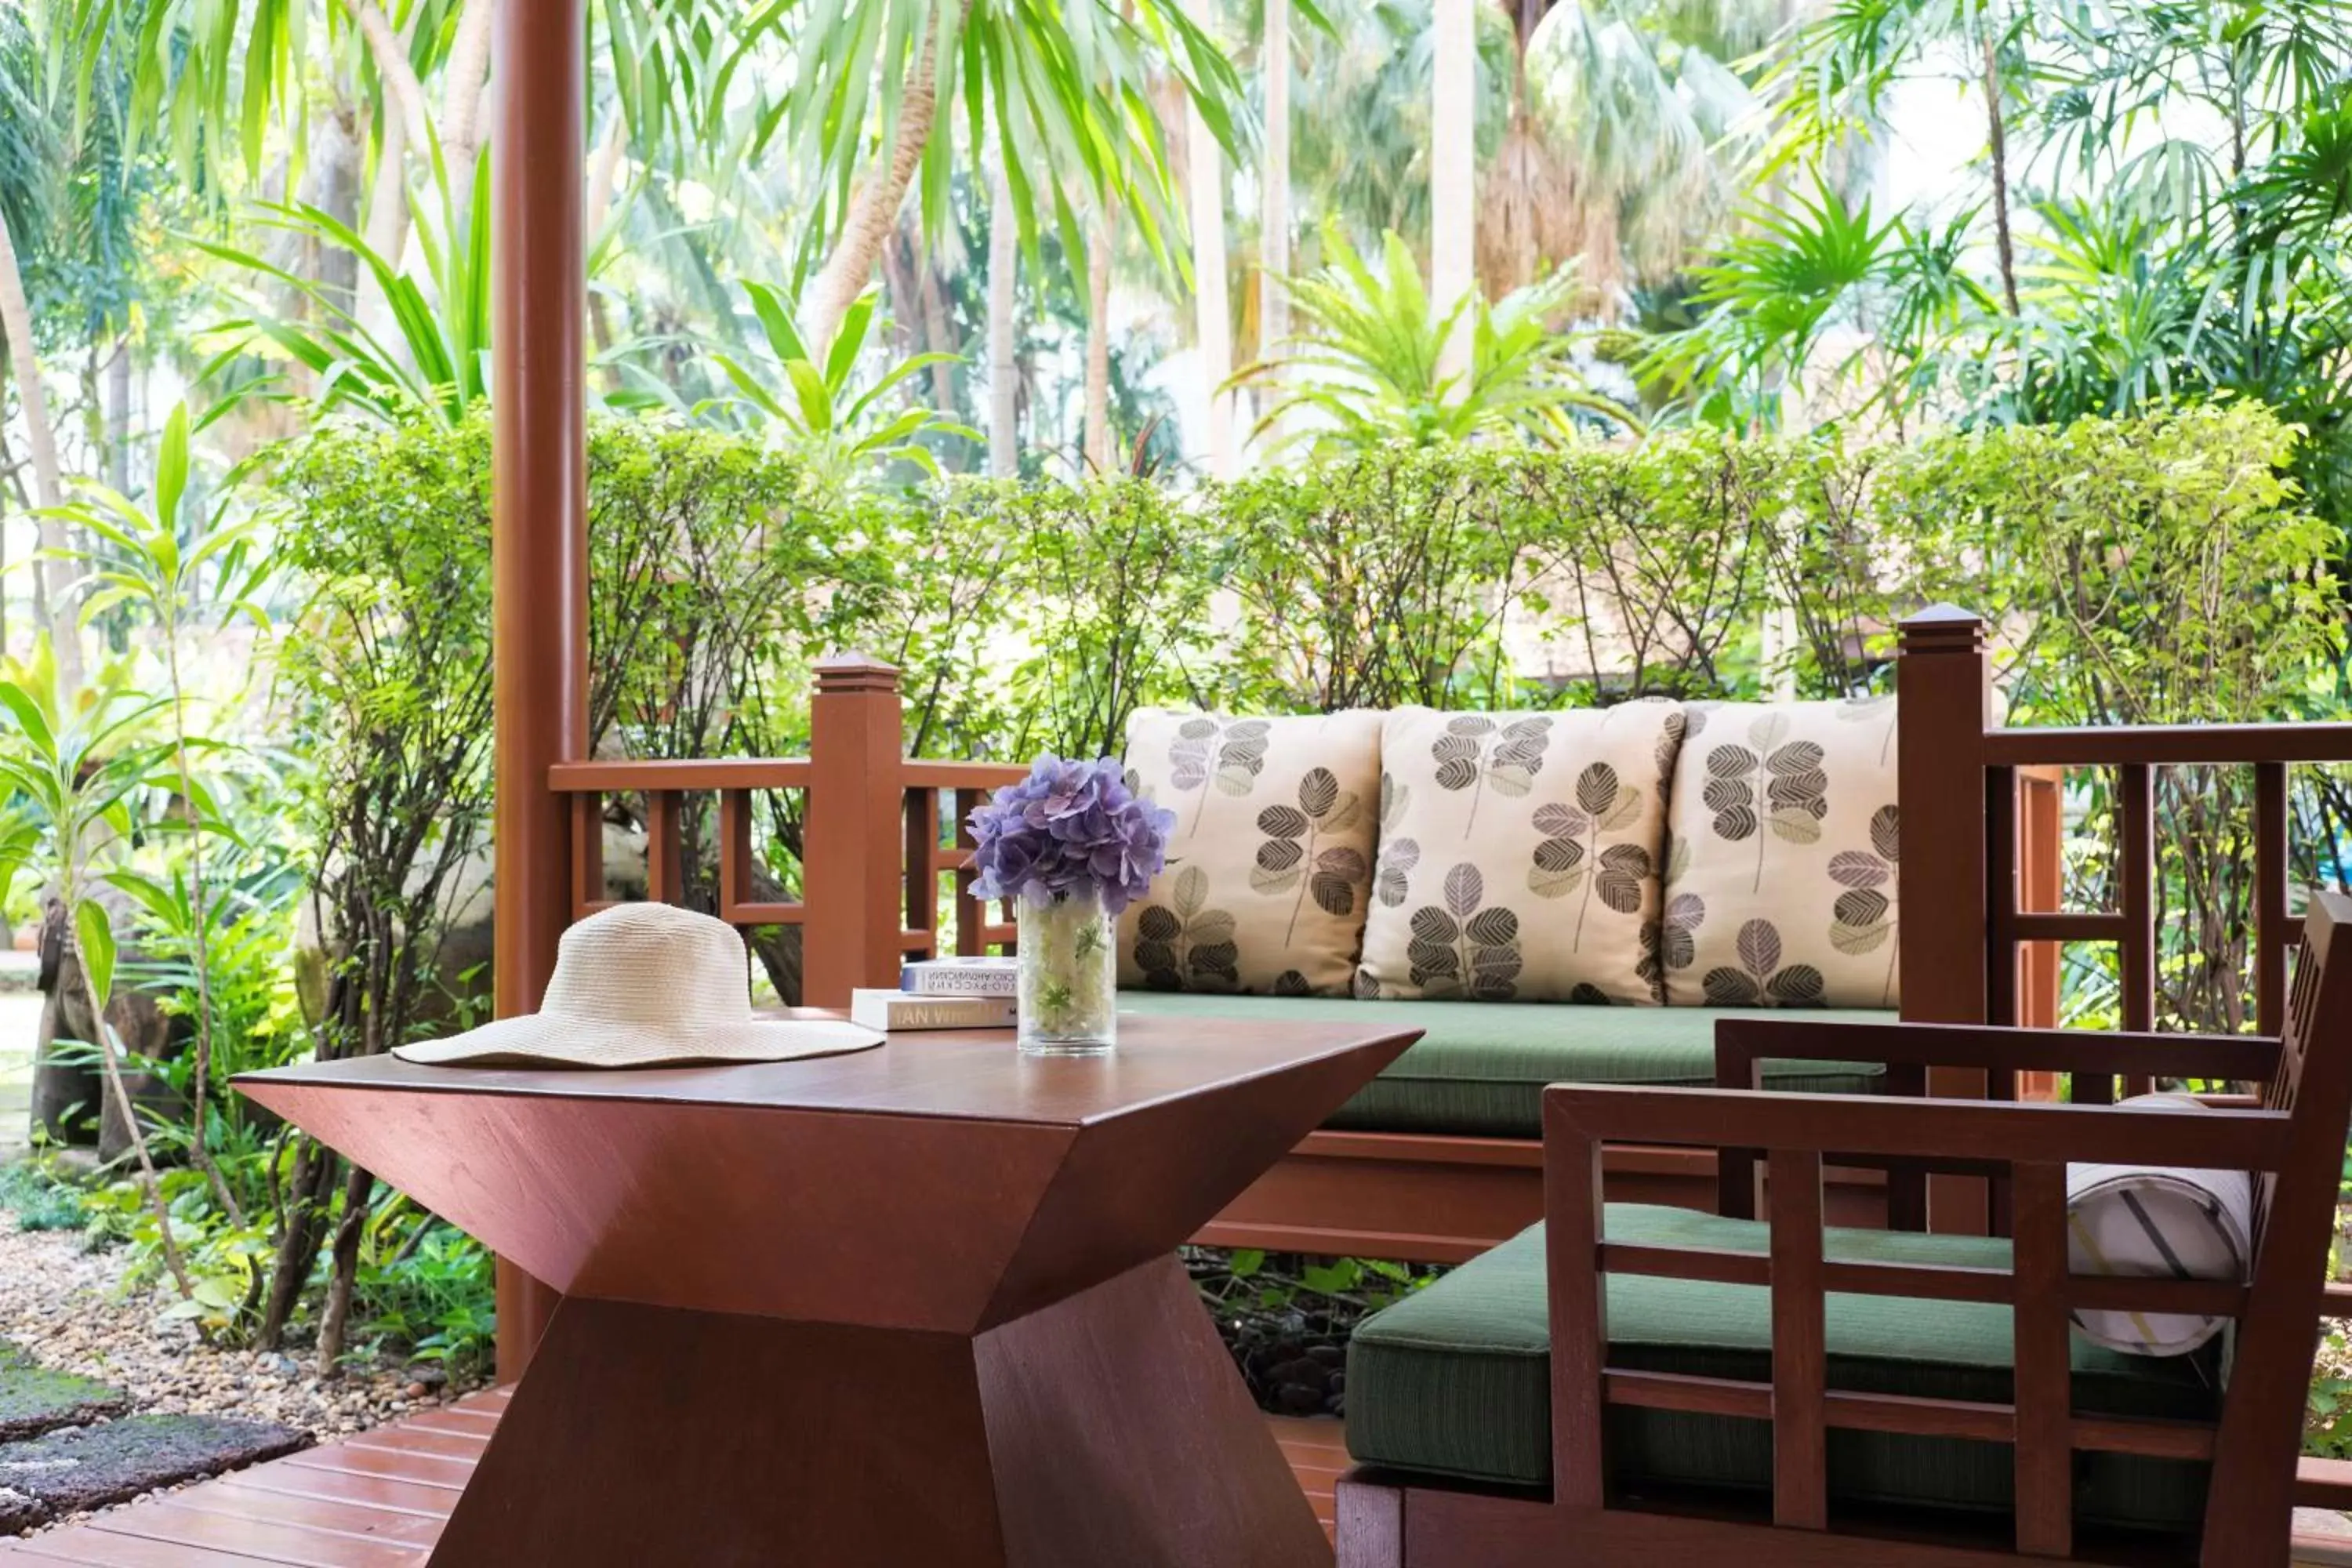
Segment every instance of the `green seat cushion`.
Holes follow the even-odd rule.
[[[1347,1363],[1347,1441],[1358,1460],[1403,1470],[1511,1486],[1549,1483],[1549,1332],[1543,1230],[1538,1225],[1360,1324]],[[1833,1389],[1990,1403],[2012,1399],[2010,1310],[2007,1306],[1832,1293],[1825,1304],[1829,1386]],[[1770,1374],[1769,1295],[1764,1287],[1612,1274],[1606,1284],[1611,1365],[1618,1368],[1761,1381]],[[1844,1502],[2005,1511],[2013,1499],[2011,1448],[2005,1444],[1832,1429],[1828,1435],[1831,1495]],[[1605,1441],[1617,1486],[1769,1489],[1772,1437],[1767,1422],[1612,1405]],[[2074,1338],[2073,1397],[2078,1414],[2210,1419],[2218,1412],[2219,1354],[2161,1359],[2119,1355]],[[2192,1528],[2202,1510],[2204,1465],[2082,1452],[2076,1456],[2077,1509],[2089,1522],[2172,1530]],[[1657,1205],[1608,1205],[1604,1235],[1612,1241],[1764,1253],[1769,1244],[1765,1225]],[[1829,1229],[1824,1248],[1831,1258],[2008,1268],[2006,1239]]]
[[[1330,1120],[1330,1127],[1360,1131],[1528,1138],[1540,1136],[1540,1090],[1550,1083],[1707,1086],[1715,1082],[1714,1029],[1721,1017],[1789,1016],[1740,1010],[1452,1001],[1373,1001],[1332,997],[1244,996],[1131,990],[1120,994],[1121,1011],[1160,1016],[1370,1020],[1385,1026],[1423,1029],[1424,1037]],[[1766,1087],[1784,1092],[1874,1093],[1884,1070],[1874,1066],[1833,1062],[1769,1061]],[[1826,1021],[1889,1022],[1895,1015],[1878,1010],[1817,1010],[1803,1016]]]

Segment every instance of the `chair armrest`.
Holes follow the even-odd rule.
[[[2256,1110],[2182,1110],[1872,1096],[1755,1093],[1727,1089],[1557,1085],[1543,1091],[1546,1166],[1596,1158],[1601,1144],[1620,1142],[1847,1154],[1905,1160],[2063,1165],[2070,1162],[2162,1164],[2198,1169],[2273,1171],[2280,1167],[2291,1112]]]
[[[2065,1071],[2080,1075],[2198,1078],[2269,1082],[2277,1073],[2281,1046],[2277,1037],[2056,1029],[1916,1023],[1869,1024],[1729,1017],[1716,1023],[1717,1087],[1748,1089],[1760,1087],[1759,1064],[1768,1058],[1882,1063],[1892,1067],[1980,1068],[1991,1071]]]

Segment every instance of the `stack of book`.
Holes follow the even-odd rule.
[[[902,966],[900,989],[859,988],[852,993],[851,1019],[860,1026],[887,1032],[932,1029],[1011,1028],[1017,1025],[1017,958],[961,957],[912,962]]]

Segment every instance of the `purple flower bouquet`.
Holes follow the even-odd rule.
[[[976,894],[1013,903],[1020,960],[1019,1007],[1021,1047],[1036,1054],[1097,1054],[1112,1047],[1116,1026],[1116,918],[1129,903],[1143,897],[1162,866],[1174,816],[1129,790],[1115,759],[1078,762],[1040,757],[1026,779],[1001,790],[969,819],[975,843]]]

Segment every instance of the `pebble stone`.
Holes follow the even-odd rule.
[[[126,1296],[122,1289],[125,1261],[121,1252],[89,1252],[73,1232],[20,1232],[11,1213],[0,1208],[0,1336],[14,1342],[42,1367],[100,1378],[128,1393],[135,1410],[245,1416],[294,1426],[325,1442],[454,1401],[470,1389],[433,1365],[348,1366],[331,1378],[320,1378],[305,1347],[289,1345],[289,1353],[258,1352],[206,1344],[194,1324],[163,1316],[172,1299],[169,1288]],[[74,1521],[61,1518],[46,1529]]]

